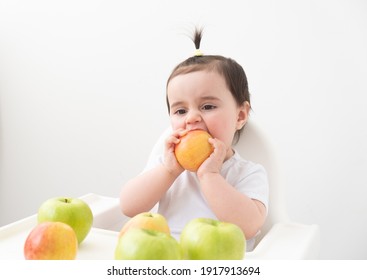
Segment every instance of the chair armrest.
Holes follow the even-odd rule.
[[[79,197],[90,206],[94,218],[93,221],[93,227],[109,230],[116,231],[120,231],[122,227],[130,218],[122,214],[119,203],[119,199],[114,197],[110,197],[98,195],[93,193],[90,193],[81,197]]]
[[[318,225],[307,225],[295,223],[276,223],[268,232],[254,249],[253,251],[249,252],[245,255],[245,259],[272,259],[276,260],[307,259],[318,259],[320,246],[320,230]]]

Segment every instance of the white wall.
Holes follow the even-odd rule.
[[[194,53],[193,45],[184,34],[196,24],[206,26],[201,50],[208,54],[220,54],[235,58],[246,69],[253,98],[254,118],[261,120],[280,153],[287,186],[287,204],[293,221],[320,224],[322,232],[322,259],[367,259],[367,227],[366,223],[367,203],[367,133],[365,104],[367,67],[367,3],[361,0],[329,1],[164,1],[106,1],[102,0],[78,1],[11,1],[0,1],[0,226],[35,213],[41,202],[50,197],[59,195],[78,196],[91,192],[117,197],[122,184],[141,170],[155,139],[168,123],[165,104],[165,82],[173,66]]]

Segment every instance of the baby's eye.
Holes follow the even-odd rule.
[[[186,113],[186,110],[184,109],[177,109],[175,112],[175,114],[182,115]]]
[[[216,108],[216,106],[214,105],[208,104],[204,104],[206,105],[202,106],[202,109],[205,110],[211,110]]]

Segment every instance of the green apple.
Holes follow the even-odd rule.
[[[180,248],[178,242],[170,235],[166,233],[154,230],[138,228],[131,228],[118,238],[118,242],[115,251],[115,259],[118,260],[177,260],[181,259]]]
[[[88,204],[82,200],[77,198],[56,197],[47,200],[41,205],[38,211],[38,221],[39,223],[47,221],[55,221],[62,222],[67,224],[73,228],[76,234],[79,244],[85,239],[89,232],[92,226],[93,222],[93,215],[91,210]]]
[[[24,244],[24,257],[28,260],[72,260],[76,258],[78,246],[78,243],[76,235],[73,229],[67,224],[60,222],[44,222],[35,226],[28,235]]]
[[[180,236],[180,243],[183,259],[196,260],[239,260],[244,258],[246,246],[246,240],[243,232],[237,225],[208,218],[196,218],[186,224]]]

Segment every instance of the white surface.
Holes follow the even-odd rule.
[[[124,182],[139,172],[144,165],[154,141],[168,124],[164,97],[166,80],[172,68],[180,61],[193,53],[195,47],[185,35],[194,23],[206,27],[201,50],[205,53],[231,56],[244,66],[248,76],[253,108],[252,118],[260,119],[278,149],[286,176],[287,204],[292,219],[306,224],[315,223],[321,225],[322,235],[321,257],[327,259],[367,259],[367,213],[367,175],[367,133],[365,104],[367,68],[367,2],[359,0],[287,1],[210,0],[162,1],[162,6],[151,0],[129,1],[77,0],[68,1],[21,0],[17,1],[0,1],[0,225],[5,225],[35,213],[42,202],[50,197],[62,195],[77,196],[90,192],[116,197]]]

